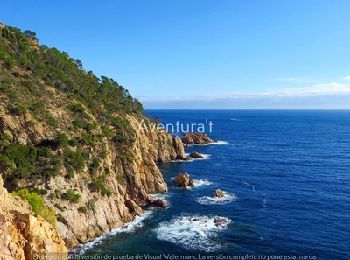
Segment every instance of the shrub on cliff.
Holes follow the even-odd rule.
[[[100,176],[96,179],[92,181],[91,185],[93,189],[94,190],[99,192],[103,195],[105,195],[110,196],[111,194],[110,190],[106,187],[105,182],[105,176],[103,175],[101,176]]]
[[[85,164],[85,161],[83,156],[81,152],[79,151],[78,151],[67,150],[64,152],[65,164],[67,168],[71,168],[76,171],[80,171],[84,168]]]
[[[81,198],[80,194],[79,194],[73,190],[72,189],[68,189],[66,193],[62,194],[62,199],[64,199],[74,203],[78,203],[80,200],[80,196]]]
[[[53,225],[55,225],[55,224],[57,220],[54,210],[46,205],[43,199],[38,193],[34,192],[29,192],[28,189],[24,188],[24,189],[17,190],[19,191],[12,193],[16,196],[18,196],[27,201],[31,207],[32,210],[34,214],[38,215],[44,218],[45,220]]]

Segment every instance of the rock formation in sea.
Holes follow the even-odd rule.
[[[185,144],[190,144],[188,145],[195,144],[207,144],[214,143],[215,141],[209,137],[204,133],[199,133],[193,132],[195,133],[186,133],[182,138],[182,142]]]
[[[0,252],[8,252],[15,259],[23,259],[23,255],[37,254],[44,255],[52,251],[66,253],[67,249],[88,241],[130,221],[142,213],[151,200],[150,194],[167,192],[167,186],[157,164],[178,159],[187,159],[181,139],[153,128],[143,129],[140,122],[147,121],[150,125],[155,124],[143,115],[143,107],[137,100],[131,97],[128,91],[112,79],[105,77],[98,78],[90,71],[83,70],[81,61],[70,58],[67,53],[38,44],[38,40],[30,32],[22,33],[18,28],[0,25],[0,107],[0,175],[4,181],[0,186],[1,191],[0,204],[1,235],[7,239],[0,241]],[[160,201],[152,201],[159,206],[166,206]],[[16,201],[11,209],[9,201]]]
[[[202,158],[204,158],[203,154],[196,152],[191,152],[189,155],[189,157],[197,159]]]
[[[174,185],[178,187],[186,188],[187,187],[192,187],[196,184],[194,184],[194,180],[190,178],[189,174],[187,173],[179,173],[176,177],[174,181]]]
[[[224,192],[220,189],[216,189],[214,192],[213,197],[220,198],[224,197]]]

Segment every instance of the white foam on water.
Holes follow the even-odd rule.
[[[213,183],[206,179],[194,179],[194,185],[193,187],[189,186],[186,187],[186,189],[190,189],[199,187],[208,186],[212,185]],[[172,177],[171,179],[173,182],[176,178],[177,177]],[[179,188],[181,188],[180,186]]]
[[[155,194],[147,194],[149,195],[151,199],[156,200],[165,200],[167,202],[167,206],[165,208],[167,209],[171,207],[171,204],[169,200],[170,194],[168,193],[157,193]],[[160,208],[158,207],[153,205],[149,205],[154,208]]]
[[[190,157],[190,153],[186,153],[186,157],[189,159],[187,161],[202,160],[210,159],[211,157],[211,155],[210,154],[206,154],[200,153],[202,157],[203,158],[194,158]]]
[[[191,159],[185,159],[187,160],[181,159],[177,159],[169,161],[172,163],[185,162],[192,162],[195,160]]]
[[[154,194],[148,194],[151,198],[157,200],[157,199],[162,200],[167,200],[169,198],[169,194],[167,193],[158,193]]]
[[[74,249],[70,252],[70,255],[80,255],[84,254],[87,250],[91,249],[109,237],[124,233],[131,233],[135,231],[137,229],[143,227],[143,221],[152,215],[152,211],[150,210],[147,211],[145,211],[143,215],[139,216],[138,216],[132,221],[128,223],[125,223],[122,227],[114,229],[107,233],[103,235],[98,237],[91,241],[81,245]]]
[[[209,154],[205,154],[201,153],[202,157],[203,158],[192,158],[195,160],[201,160],[210,159],[211,157],[211,155]]]
[[[226,192],[222,192],[224,193],[224,196],[222,197],[213,197],[205,196],[201,197],[196,200],[197,202],[203,205],[221,205],[230,203],[233,201],[238,199],[238,198],[235,194]]]
[[[267,200],[264,198],[262,202],[262,207],[265,208],[267,207]]]
[[[194,183],[195,185],[194,187],[208,186],[214,184],[206,179],[194,179]]]
[[[252,189],[255,193],[256,189],[255,191],[255,185],[250,184],[247,182],[241,182],[244,184],[250,187],[252,187]]]
[[[191,153],[186,153],[186,155],[187,159],[177,159],[169,161],[172,163],[183,162],[192,162],[196,160],[206,160],[211,158],[211,155],[209,154],[205,154],[201,153],[201,156],[202,154],[203,158],[193,158],[189,156],[190,154]]]
[[[214,145],[225,145],[230,144],[226,141],[221,141],[219,140],[213,143],[210,144]]]
[[[183,215],[176,217],[169,221],[161,222],[155,230],[158,239],[177,244],[185,248],[195,250],[200,250],[208,252],[214,251],[219,249],[223,246],[215,239],[220,231],[225,230],[231,221],[227,217],[199,215]]]
[[[230,121],[242,121],[240,119],[232,118],[230,118]]]

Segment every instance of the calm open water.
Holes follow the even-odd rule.
[[[350,259],[350,111],[302,110],[149,110],[145,112],[152,117],[160,116],[162,122],[203,123],[210,120],[214,123],[213,130],[209,135],[217,140],[226,141],[216,145],[188,147],[186,152],[197,151],[208,155],[209,159],[162,164],[161,168],[169,187],[169,192],[166,196],[172,206],[166,209],[153,209],[146,215],[124,229],[118,230],[87,249],[84,254],[111,254],[116,255],[146,253],[157,255],[163,253],[187,255],[207,254],[242,255],[248,254],[263,255],[300,255],[317,256],[317,259]],[[184,170],[197,180],[198,187],[186,190],[173,188],[171,179]],[[223,200],[212,200],[210,197],[216,188],[220,188],[227,193]],[[228,224],[217,227],[212,221],[218,216],[223,217]]]

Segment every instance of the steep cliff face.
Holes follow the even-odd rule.
[[[117,227],[143,213],[149,199],[149,194],[167,192],[167,186],[156,164],[186,157],[181,139],[152,127],[143,128],[145,121],[148,126],[155,124],[143,115],[142,105],[113,80],[105,77],[100,79],[83,69],[80,61],[70,58],[66,53],[40,45],[32,33],[23,33],[14,27],[0,26],[0,172],[7,190],[14,194],[0,197],[0,214],[4,213],[6,224],[2,232],[6,239],[2,246],[11,255],[17,254],[19,258],[27,254],[51,252],[67,252],[61,238],[69,248],[88,241]],[[5,202],[9,198],[27,206],[9,217]]]
[[[109,174],[105,177],[106,187],[112,192],[108,197],[97,192],[91,193],[88,182],[81,178],[82,174],[74,178],[74,183],[73,187],[81,193],[81,199],[79,203],[74,205],[65,201],[60,201],[60,207],[54,209],[66,219],[66,223],[58,222],[58,229],[64,239],[66,240],[69,247],[75,246],[79,243],[83,243],[112,229],[123,225],[123,223],[133,220],[136,216],[143,213],[143,207],[147,205],[149,194],[158,193],[163,193],[167,191],[167,186],[160,171],[157,166],[157,162],[165,162],[180,158],[185,158],[184,150],[181,142],[178,137],[173,137],[166,133],[152,132],[141,130],[137,133],[135,141],[130,147],[130,151],[132,158],[125,159],[121,158],[113,144],[106,143],[107,158],[100,164],[102,169],[108,168]],[[63,190],[72,187],[72,179],[68,183],[61,177],[52,179],[50,183],[51,187],[59,188]],[[82,206],[86,205],[93,199],[94,201],[94,209],[82,214],[79,210]],[[135,130],[138,122],[135,118],[128,118]]]

